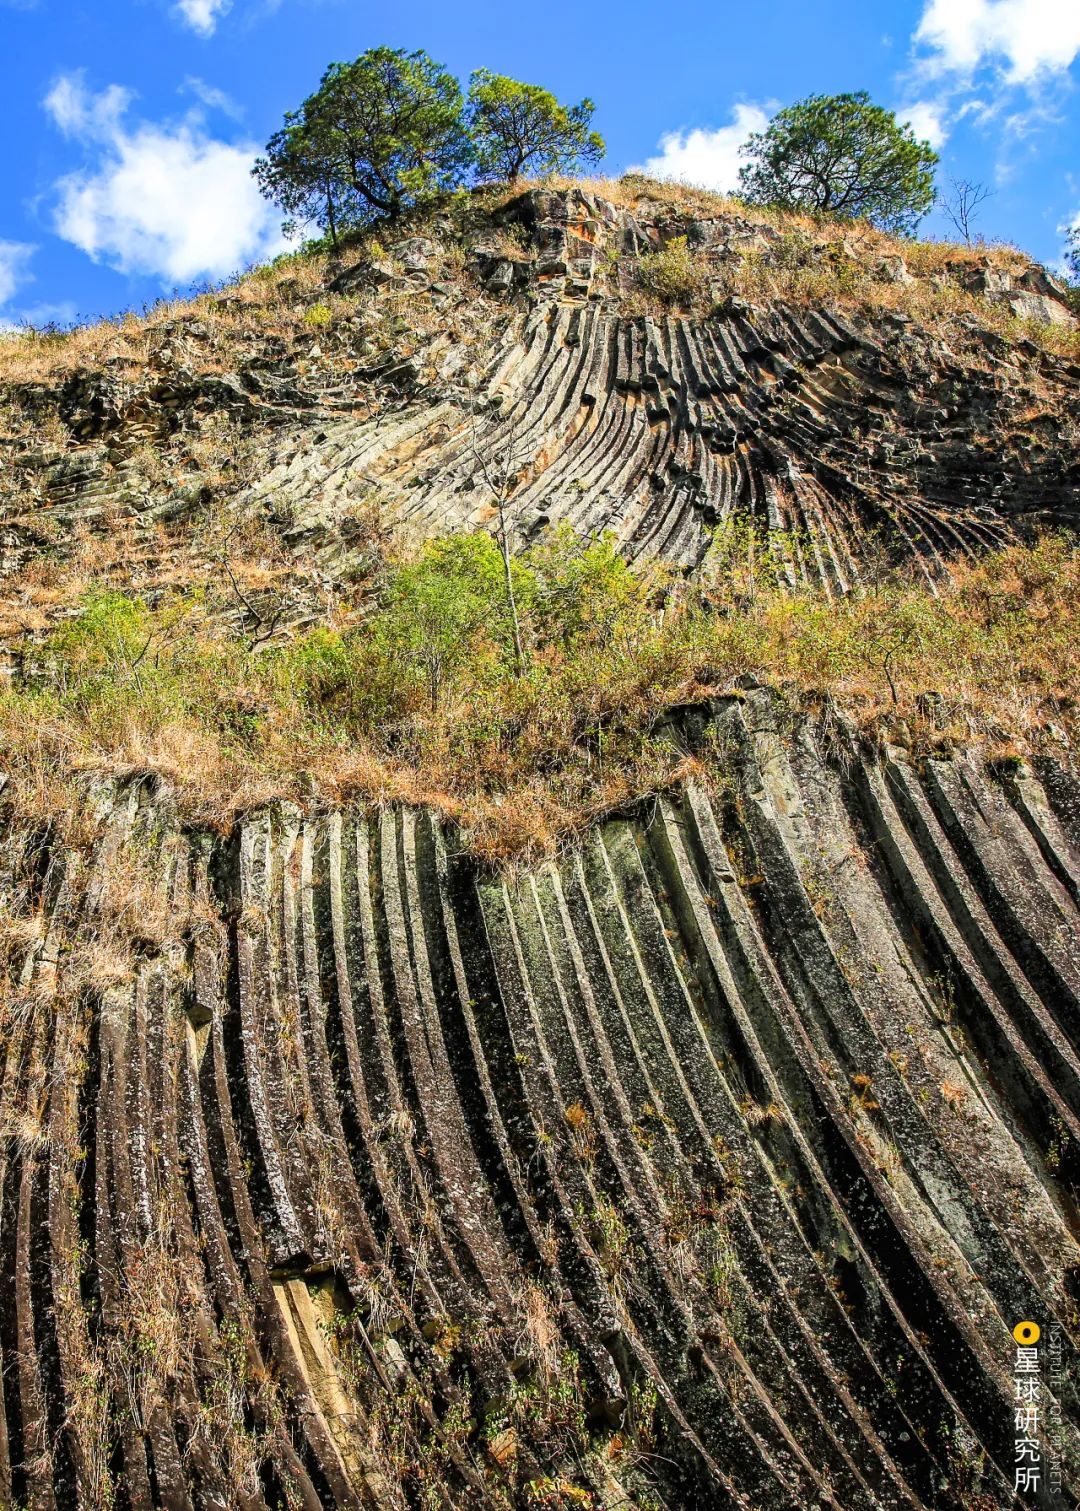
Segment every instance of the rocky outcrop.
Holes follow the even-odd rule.
[[[1005,1508],[1013,1505],[1012,1325],[1026,1317],[1074,1345],[1077,1328],[1076,1188],[1080,1150],[1078,890],[1080,789],[1054,764],[986,770],[965,757],[915,762],[901,745],[869,751],[833,720],[785,734],[770,696],[754,692],[674,717],[669,738],[722,751],[713,790],[690,789],[608,821],[565,860],[512,880],[483,874],[428,814],[405,808],[306,814],[282,805],[251,815],[230,840],[178,829],[165,791],[140,782],[101,789],[82,847],[22,829],[7,834],[0,871],[10,964],[0,1108],[3,1121],[0,1496],[4,1504],[201,1507],[532,1504]],[[1056,1439],[1067,1494],[1077,1495],[1077,1400],[1066,1378]]]
[[[337,524],[360,495],[414,539],[444,530],[490,527],[501,495],[518,545],[530,542],[555,523],[589,535],[612,533],[633,562],[657,559],[690,571],[702,565],[716,526],[740,521],[787,537],[790,581],[810,581],[842,594],[858,583],[875,550],[906,553],[935,576],[951,555],[1000,543],[1015,521],[1077,519],[1077,483],[1071,463],[1030,473],[1027,459],[989,458],[968,443],[977,412],[993,414],[1002,396],[944,364],[934,390],[912,393],[895,358],[839,316],[777,307],[765,312],[733,300],[712,319],[621,317],[596,306],[539,305],[509,341],[479,395],[466,402],[454,394],[411,402],[369,421],[339,420],[297,451],[292,435],[283,435],[282,458],[257,484],[253,497],[284,520],[286,537],[331,565],[343,551]]]
[[[750,303],[730,293],[732,267],[751,255],[767,266],[790,259],[792,235],[730,213],[689,217],[643,195],[631,212],[582,191],[527,191],[469,230],[433,229],[460,241],[487,295],[515,312],[490,345],[490,364],[459,382],[463,351],[440,341],[412,353],[401,402],[360,425],[350,416],[300,444],[286,431],[254,496],[285,520],[287,535],[329,562],[342,552],[337,524],[358,495],[412,537],[489,525],[501,500],[519,546],[561,521],[589,534],[611,533],[631,560],[661,559],[689,571],[701,566],[716,525],[736,519],[788,537],[788,576],[845,592],[882,553],[911,557],[934,577],[951,555],[999,542],[1016,522],[1069,524],[1078,518],[1080,476],[1071,444],[1054,459],[1020,427],[1032,414],[1018,403],[1028,380],[1012,370],[1003,383],[1004,341],[982,332],[994,362],[958,356],[903,314],[884,313],[875,326],[835,311]],[[644,257],[684,242],[693,258],[707,315],[626,314],[626,298],[638,292]],[[355,269],[349,288],[375,276],[406,295],[446,301],[448,290],[424,272],[436,259],[433,239],[401,241],[383,271]],[[978,268],[973,287],[1033,318],[1040,313],[1023,300],[1055,304],[1054,318],[1071,323],[1061,287],[1031,266],[1020,275]],[[1015,355],[1038,363],[1039,408],[1061,404],[1075,427],[1075,367],[1042,356],[1029,344]],[[815,267],[867,259],[863,246],[818,244],[803,233],[795,253]],[[878,277],[915,283],[909,272],[878,255]]]
[[[671,741],[700,779],[610,816],[552,863],[510,876],[487,873],[431,811],[265,803],[225,833],[192,826],[160,779],[74,780],[66,825],[0,805],[0,1507],[191,1511],[533,1506],[974,1511],[1072,1504],[1080,1493],[1080,1403],[1070,1371],[1043,1375],[1044,1476],[1036,1492],[1015,1497],[1014,1324],[1031,1318],[1067,1362],[1080,1338],[1080,933],[1080,784],[1054,759],[986,761],[946,745],[941,693],[922,699],[931,757],[898,718],[871,742],[830,706],[806,719],[745,679],[712,703],[675,709],[649,740]],[[209,633],[241,631],[252,650],[348,600],[356,623],[386,539],[507,525],[514,550],[556,525],[614,537],[626,558],[703,576],[716,567],[718,526],[749,553],[766,544],[786,583],[847,595],[899,559],[937,583],[951,560],[1036,527],[1080,520],[1080,370],[1005,314],[1069,326],[1062,289],[1026,261],[986,255],[931,273],[869,233],[811,234],[673,200],[644,183],[617,205],[579,188],[442,211],[333,266],[297,264],[147,322],[125,353],[1,392],[0,574],[19,586],[2,604],[0,673],[33,679],[40,640],[94,580],[161,602],[195,602]],[[739,291],[749,265],[841,280],[857,267],[890,296],[868,309]],[[644,258],[692,258],[692,298],[647,298]],[[937,292],[944,314],[924,321],[892,301]]]
[[[229,324],[228,351],[215,347],[214,321],[183,314],[155,328],[145,363],[127,359],[65,380],[57,413],[77,443],[59,455],[35,447],[13,456],[12,490],[0,516],[0,560],[12,570],[43,546],[126,515],[148,534],[196,518],[212,494],[198,470],[179,482],[139,475],[138,451],[170,437],[198,436],[208,416],[228,416],[257,443],[243,504],[276,534],[302,574],[314,567],[328,589],[364,575],[372,523],[414,541],[448,529],[492,527],[502,503],[516,549],[561,521],[584,533],[611,532],[628,558],[700,570],[717,526],[730,521],[773,536],[788,578],[847,593],[885,560],[909,559],[934,579],[951,556],[1000,542],[1010,531],[1080,518],[1078,367],[1023,337],[1007,340],[982,316],[1010,301],[1018,314],[1071,321],[1061,288],[1041,270],[975,262],[917,280],[902,258],[852,234],[841,242],[752,222],[731,211],[678,211],[643,190],[629,210],[581,190],[527,192],[492,211],[437,215],[341,270],[328,269],[325,295],[350,301],[340,317],[316,300],[308,308],[316,320],[289,338],[260,335],[257,305],[226,293],[213,306]],[[731,294],[748,259],[768,271],[794,264],[841,286],[847,268],[882,283],[941,287],[973,307],[937,328],[884,306],[874,315]],[[642,303],[642,259],[684,243],[694,263],[695,310]],[[45,402],[45,393],[22,393],[20,403]]]

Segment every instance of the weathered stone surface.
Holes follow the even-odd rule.
[[[1068,295],[1065,286],[1050,274],[1046,268],[1038,265],[1032,265],[1019,275],[1016,282],[1018,288],[1049,297],[1062,304],[1066,303]]]
[[[1011,290],[1013,286],[1012,276],[1008,271],[994,267],[990,262],[981,267],[965,274],[963,280],[966,287],[983,294],[992,295],[1005,293]]]
[[[529,189],[489,213],[439,217],[343,270],[330,266],[327,293],[349,295],[353,312],[332,325],[310,288],[302,296],[315,321],[290,342],[261,334],[253,317],[227,372],[214,365],[210,325],[183,317],[155,326],[148,365],[123,362],[69,376],[58,393],[60,416],[74,438],[68,454],[43,462],[27,447],[0,481],[0,571],[16,568],[51,529],[100,528],[116,506],[173,525],[200,505],[197,483],[168,489],[130,479],[127,458],[141,444],[198,430],[208,417],[229,414],[261,443],[257,482],[242,502],[279,529],[298,563],[344,585],[356,579],[366,564],[357,510],[409,540],[456,528],[490,527],[498,512],[483,466],[494,459],[512,481],[507,513],[516,549],[552,524],[611,534],[631,561],[662,559],[690,573],[701,569],[716,526],[735,522],[784,541],[786,578],[849,593],[884,560],[910,559],[934,579],[953,556],[1000,541],[1029,523],[1080,521],[1080,471],[1071,437],[1080,421],[1077,368],[1042,351],[1003,339],[975,310],[955,322],[956,342],[886,309],[873,319],[730,295],[723,272],[748,253],[763,266],[795,257],[818,267],[870,257],[854,231],[843,244],[753,224],[734,214],[688,214],[645,196],[630,211],[582,190]],[[680,237],[700,256],[715,302],[701,313],[627,313],[627,300],[638,295],[639,259]],[[1007,273],[990,261],[965,273],[986,299],[1005,301],[1024,318],[1067,321],[1064,291],[1041,269]],[[876,254],[879,276],[905,284],[914,276],[902,258]],[[435,276],[448,249],[466,266],[466,282]],[[1031,446],[1031,415],[1053,414],[1053,428]],[[27,388],[18,398],[27,409],[47,397]]]
[[[648,1490],[670,1506],[1013,1507],[1012,1323],[1030,1316],[1076,1346],[1077,1245],[1071,1229],[1080,1135],[1077,789],[1055,766],[994,778],[966,759],[913,766],[897,747],[879,755],[807,729],[785,742],[768,696],[753,692],[677,715],[678,739],[692,743],[714,729],[728,760],[726,797],[689,790],[602,826],[567,860],[510,884],[476,872],[429,816],[409,810],[311,815],[286,805],[250,816],[232,842],[177,830],[166,793],[138,783],[102,793],[95,841],[84,862],[25,831],[7,832],[0,874],[5,914],[42,920],[10,965],[15,1000],[2,1093],[6,1159],[0,1492],[10,1504],[92,1504],[83,1381],[97,1381],[109,1472],[146,1506],[291,1504],[395,1507],[424,1483],[447,1505],[530,1504],[526,1479],[550,1478],[613,1507]],[[518,1477],[486,1452],[479,1427],[460,1453],[441,1435],[454,1414],[517,1423]],[[548,1369],[582,1418],[584,1437],[544,1436]],[[1071,1383],[1060,1394],[1066,1490],[1076,1496],[1077,1401]],[[141,897],[137,934],[115,932],[110,900],[122,875]],[[612,1444],[644,1426],[652,1441],[644,1479]],[[258,1475],[245,1482],[234,1460],[236,1422],[249,1423]],[[107,983],[98,945],[113,939]]]
[[[880,275],[887,281],[907,286],[914,285],[917,281],[911,274],[903,257],[899,256],[884,257],[879,264]]]
[[[1029,292],[1020,288],[1007,293],[1006,298],[1014,314],[1021,318],[1042,322],[1067,325],[1076,325],[1076,318],[1062,302],[1052,294]]]
[[[674,709],[656,737],[712,750],[713,785],[672,792],[600,825],[560,861],[511,879],[483,874],[428,812],[272,805],[249,814],[228,838],[177,822],[166,786],[131,780],[94,789],[78,844],[0,813],[0,1506],[242,1511],[443,1505],[985,1511],[1055,1502],[1013,1496],[1012,1324],[1029,1316],[1072,1349],[1080,1342],[1076,1199],[1080,1164],[1080,786],[1065,766],[914,755],[911,724],[895,718],[871,749],[832,717],[791,733],[764,691],[744,685],[729,699]],[[255,481],[236,497],[324,599],[360,570],[372,519],[416,536],[492,524],[486,462],[506,463],[515,547],[554,523],[613,535],[627,558],[699,570],[720,521],[773,529],[788,582],[858,591],[884,548],[928,575],[1031,524],[1080,521],[1077,367],[988,327],[976,309],[945,338],[894,312],[874,320],[728,295],[724,259],[792,254],[772,229],[639,199],[633,214],[585,192],[537,190],[464,227],[447,217],[328,280],[348,312],[332,324],[309,286],[294,291],[314,320],[291,340],[253,330],[218,363],[211,319],[163,321],[142,364],[126,358],[18,394],[29,414],[57,405],[66,440],[12,438],[0,482],[0,571],[124,518],[173,536],[213,498],[198,478],[166,485],[132,468],[137,448],[226,416],[262,444]],[[636,259],[682,236],[712,262],[708,313],[627,312]],[[979,287],[1018,310],[1061,308],[1062,291],[1046,275],[985,269]],[[1045,1402],[1062,1413],[1063,1496],[1080,1495],[1080,1406],[1069,1378]],[[950,726],[947,687],[919,704],[932,727]],[[439,262],[447,244],[467,266],[467,285]],[[439,318],[410,324],[399,311],[412,299]],[[881,276],[912,278],[899,257]]]

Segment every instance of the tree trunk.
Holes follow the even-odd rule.
[[[500,533],[508,605],[510,610],[515,657],[516,671],[519,676],[525,673],[525,658],[520,626],[512,578],[512,567],[505,513],[505,505],[500,498],[499,505]]]
[[[333,250],[336,253],[338,249],[338,240],[336,230],[336,219],[334,211],[333,194],[332,190],[328,185],[327,192],[327,214],[328,226]]]

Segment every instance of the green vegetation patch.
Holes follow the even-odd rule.
[[[74,617],[26,652],[22,677],[0,696],[4,765],[30,811],[67,811],[73,767],[114,775],[155,770],[169,778],[192,819],[227,826],[238,811],[272,796],[429,802],[462,824],[475,851],[493,861],[549,853],[564,836],[636,798],[692,775],[709,780],[709,756],[688,757],[663,729],[671,705],[766,682],[796,712],[830,701],[862,726],[903,725],[916,748],[980,744],[1000,759],[1048,745],[1061,752],[1077,735],[1080,548],[1060,534],[959,565],[936,587],[903,572],[886,572],[863,592],[834,601],[794,579],[795,541],[734,524],[717,532],[710,569],[699,586],[628,568],[609,539],[585,544],[563,529],[508,564],[489,535],[449,536],[390,568],[375,611],[350,628],[316,627],[285,644],[250,648],[206,633],[198,594],[178,595],[153,607],[122,593],[91,590]]]

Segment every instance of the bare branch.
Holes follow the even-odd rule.
[[[938,201],[944,213],[963,238],[965,244],[970,245],[973,239],[972,228],[980,205],[995,193],[988,186],[980,182],[950,177],[950,191],[938,194]]]
[[[254,622],[248,649],[253,650],[272,637],[285,611],[286,603],[284,596],[279,595],[272,614],[268,617],[258,609],[242,591],[237,581],[228,558],[223,554],[221,559],[235,597],[244,610],[253,617]],[[244,622],[241,614],[241,628]]]
[[[513,582],[509,529],[506,510],[513,472],[516,425],[512,425],[501,454],[501,476],[498,485],[493,478],[486,459],[477,444],[474,414],[470,419],[469,434],[471,450],[495,499],[499,517],[499,532],[508,608],[510,612],[517,674],[523,676],[526,665],[524,648]]]

